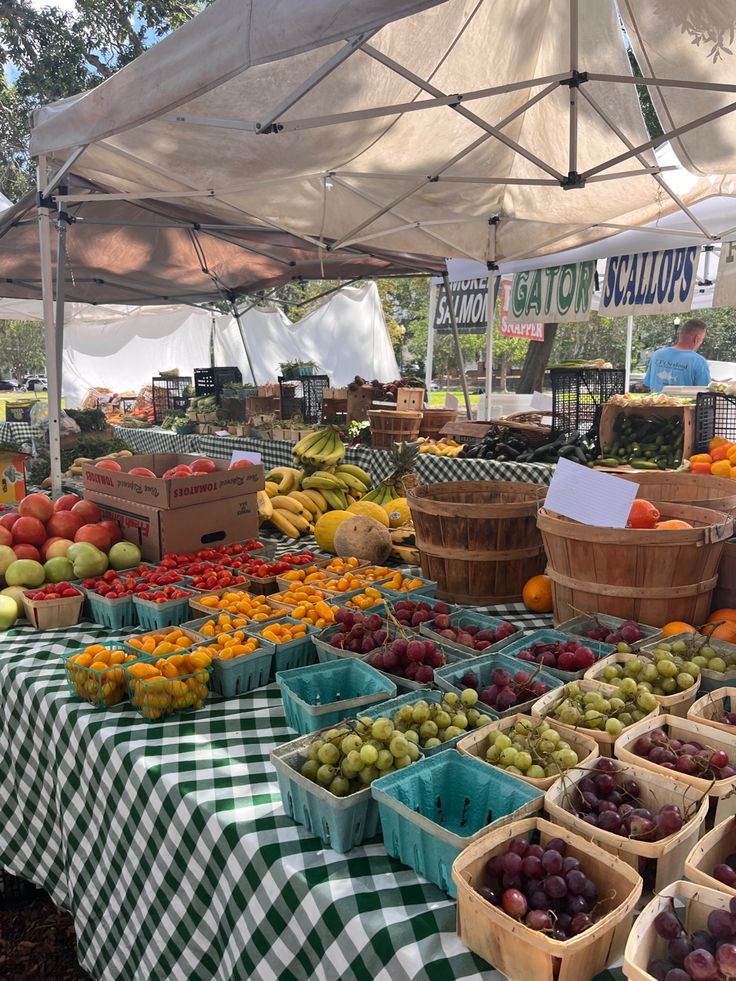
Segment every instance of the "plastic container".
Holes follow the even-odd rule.
[[[642,891],[642,879],[630,866],[565,828],[538,817],[519,821],[493,830],[466,848],[454,862],[452,873],[458,892],[457,929],[461,942],[507,977],[519,981],[589,981],[620,956],[632,926],[634,910]],[[482,898],[473,887],[490,884],[484,866],[489,858],[505,850],[513,837],[528,837],[538,832],[543,847],[551,838],[562,838],[567,844],[566,855],[579,859],[585,872],[597,885],[601,899],[598,909],[603,914],[594,926],[568,941],[557,941],[541,932],[531,930]]]
[[[701,693],[712,691],[731,684],[736,684],[736,666],[723,672],[719,672],[707,669],[701,669],[699,689]],[[657,647],[659,642],[664,641],[668,643],[682,640],[686,641],[693,638],[692,634],[686,633],[674,635],[666,638],[659,631],[640,648],[643,653],[650,652]],[[733,653],[735,645],[729,644],[718,639],[707,640],[708,646],[712,647],[718,654],[727,655]],[[705,638],[696,638],[702,640],[702,645],[706,644]]]
[[[466,686],[461,684],[462,677],[468,671],[472,671],[479,679],[479,690],[489,683],[492,673],[496,668],[503,668],[513,675],[520,671],[534,674],[535,679],[544,682],[552,690],[561,690],[562,681],[545,670],[536,670],[538,666],[519,661],[507,655],[505,651],[488,654],[481,654],[470,661],[466,659],[435,670],[435,683],[440,689],[453,692],[460,695]],[[535,702],[537,698],[532,698],[527,701],[516,705],[502,712],[496,710],[479,702],[485,714],[493,718],[499,718],[526,712]]]
[[[503,640],[494,642],[489,647],[482,651],[477,651],[473,648],[441,636],[434,628],[432,623],[423,623],[419,628],[419,632],[444,648],[450,648],[470,656],[476,656],[504,649],[512,642],[520,638],[524,633],[524,628],[519,624],[514,624],[517,628],[516,632]],[[449,615],[452,627],[463,627],[471,625],[477,625],[484,629],[495,630],[507,621],[496,617],[481,614],[470,611],[457,611]]]
[[[81,699],[98,708],[106,709],[128,699],[128,694],[125,681],[123,663],[103,670],[94,670],[71,661],[72,658],[84,652],[85,648],[62,653],[67,684],[71,695]],[[127,651],[124,644],[110,642],[101,645],[108,650],[122,651],[129,656],[131,652]]]
[[[279,644],[274,643],[274,653],[272,669],[272,677],[276,673],[306,666],[317,662],[317,651],[312,639],[319,629],[307,623],[307,632],[304,637],[295,639]],[[286,616],[266,623],[251,623],[245,629],[247,634],[260,638],[264,629],[271,624],[286,624],[297,625],[303,622],[290,617]]]
[[[624,976],[631,981],[654,981],[653,976],[647,972],[647,966],[652,960],[666,957],[668,941],[658,936],[653,925],[658,913],[674,908],[684,922],[684,928],[690,936],[695,930],[706,929],[708,915],[714,910],[728,910],[730,896],[726,891],[718,892],[699,884],[677,881],[663,888],[640,912],[625,945],[623,968]]]
[[[189,605],[191,598],[197,594],[188,591],[184,597],[168,601],[160,604],[143,598],[139,595],[133,596],[133,604],[136,609],[139,624],[147,630],[153,631],[168,626],[178,625],[186,621],[189,615]]]
[[[699,685],[699,679],[687,689],[668,695],[655,694],[661,712],[685,717],[697,696]],[[584,673],[585,679],[598,681],[602,683],[614,686],[618,683],[614,680],[608,682],[601,676],[606,667],[617,664],[623,664],[637,657],[652,659],[642,651],[637,654],[631,653],[615,653],[602,658]]]
[[[339,660],[276,673],[276,681],[280,690],[288,726],[304,735],[328,726],[333,726],[343,719],[359,715],[362,707],[394,697],[396,693],[395,685],[387,681],[383,675],[357,658],[347,658]]]
[[[171,678],[164,677],[144,683],[130,672],[130,665],[126,665],[124,672],[129,699],[143,717],[149,721],[155,722],[167,717],[194,711],[204,703],[210,692],[211,668],[200,668],[188,674]],[[176,699],[190,699],[196,699],[188,704],[176,704]]]
[[[715,691],[709,692],[693,703],[686,714],[689,720],[707,725],[726,733],[736,736],[736,725],[730,725],[724,722],[718,721],[725,712],[736,711],[736,688],[730,687],[725,687]]]
[[[608,628],[613,632],[619,629],[626,621],[620,618],[604,614],[581,614],[558,624],[557,629],[561,632],[581,637],[586,640],[591,640],[585,636],[587,630],[593,629],[597,623]],[[627,645],[634,651],[638,650],[642,645],[647,643],[655,636],[660,634],[660,628],[639,623],[640,631],[642,635],[641,640]]]
[[[321,786],[301,775],[300,770],[307,758],[308,747],[319,735],[314,733],[296,739],[273,749],[270,755],[270,760],[276,771],[285,814],[305,827],[327,846],[342,854],[348,852],[354,847],[375,836],[380,830],[377,803],[372,799],[370,786],[344,797],[337,797]]]
[[[711,750],[724,750],[732,763],[736,760],[736,736],[722,732],[710,726],[672,715],[663,715],[656,717],[647,717],[624,730],[615,742],[614,750],[616,758],[627,764],[638,766],[690,786],[717,799],[715,818],[717,823],[736,812],[736,797],[733,793],[734,787],[734,777],[714,781],[670,770],[636,755],[631,748],[641,736],[658,727],[663,728],[670,737],[686,742],[692,738]]]
[[[454,898],[458,893],[451,873],[453,861],[466,846],[492,829],[533,813],[541,808],[544,798],[542,793],[499,770],[490,770],[478,761],[450,750],[380,778],[372,783],[371,792],[378,805],[386,852],[437,885]]]
[[[490,732],[495,731],[508,732],[520,721],[539,723],[540,719],[519,713],[495,720],[490,724],[470,732],[459,739],[457,748],[460,753],[479,759],[488,766],[501,769],[486,760],[486,753],[490,744]],[[577,754],[579,765],[590,765],[599,755],[598,745],[592,738],[584,734],[582,730],[571,730],[561,726],[553,719],[546,719],[551,728],[555,729]],[[541,778],[528,777],[518,774],[508,774],[519,780],[523,780],[540,791],[545,792],[559,779],[559,775]]]
[[[79,587],[85,594],[88,607],[88,616],[94,623],[117,630],[138,625],[138,617],[137,610],[133,603],[133,596],[129,595],[114,599],[100,595],[84,587]]]
[[[569,802],[581,799],[574,788],[582,778],[589,775],[596,764],[570,769],[546,792],[544,808],[551,820],[594,842],[641,872],[640,860],[651,860],[655,865],[654,891],[658,891],[682,876],[686,858],[702,833],[709,806],[708,795],[694,788],[682,786],[668,777],[661,777],[640,767],[628,765],[620,771],[621,779],[632,779],[638,782],[641,793],[639,806],[647,808],[654,813],[667,804],[677,804],[683,812],[691,811],[690,817],[678,832],[658,841],[648,842],[615,834],[590,825],[571,812]]]
[[[339,623],[321,630],[312,637],[317,652],[317,656],[320,663],[348,658],[365,658],[378,651],[378,647],[366,654],[359,654],[332,646],[330,640],[341,633]],[[388,624],[387,629],[389,638],[397,637],[397,629],[393,626]],[[410,635],[414,636],[413,632],[409,631]]]
[[[436,597],[438,583],[436,581],[422,578],[418,576],[409,576],[408,578],[421,580],[421,585],[405,591],[396,590],[380,583],[376,583],[376,588],[383,594],[390,598],[394,602],[403,598],[411,598],[419,594],[428,597]]]
[[[736,851],[736,817],[731,816],[715,826],[696,843],[685,859],[685,877],[690,881],[733,896],[736,896],[736,888],[730,887],[713,876],[713,870]]]
[[[226,698],[233,698],[262,687],[268,683],[272,670],[274,647],[272,643],[259,637],[259,646],[254,652],[229,659],[213,657],[211,669],[212,689]],[[196,646],[194,650],[212,645],[212,639],[210,638]]]
[[[185,648],[181,648],[176,652],[182,652],[186,650],[190,650],[195,646],[202,644],[202,638],[196,632],[186,629],[182,626],[173,626],[152,631],[148,631],[134,635],[135,639],[142,639],[153,634],[166,635],[173,633],[184,633],[190,640],[190,644]],[[166,657],[175,652],[169,652],[169,654],[148,654],[129,642],[134,639],[132,635],[123,643],[123,647],[129,652],[134,654],[138,657],[145,658],[152,658],[157,659],[161,657]]]
[[[72,626],[79,623],[82,615],[82,610],[85,600],[84,593],[78,589],[78,596],[61,598],[54,600],[31,600],[26,592],[23,597],[23,601],[25,616],[31,626],[40,631]]]
[[[552,643],[556,641],[566,642],[572,639],[578,640],[578,638],[555,629],[543,629],[533,631],[522,637],[512,637],[509,643],[503,647],[503,652],[509,656],[518,657],[518,653],[528,649],[535,643]],[[572,671],[563,671],[556,667],[544,666],[545,671],[565,682],[583,678],[586,670]],[[585,646],[589,647],[597,659],[615,652],[615,646],[604,643],[586,639]],[[534,668],[535,662],[521,662]]]

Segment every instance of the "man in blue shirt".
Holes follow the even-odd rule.
[[[686,386],[707,387],[711,380],[710,371],[706,360],[696,352],[705,339],[706,325],[701,319],[689,319],[678,328],[678,338],[675,345],[657,350],[652,355],[643,383],[651,392],[660,392],[666,386]]]

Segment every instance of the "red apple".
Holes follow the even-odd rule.
[[[103,459],[96,462],[94,466],[99,469],[105,469],[118,472],[122,471],[122,468],[116,460],[110,459]]]
[[[22,543],[13,546],[13,551],[18,559],[31,559],[40,562],[41,558],[39,550],[31,544]]]
[[[54,511],[53,501],[43,493],[33,493],[24,497],[19,504],[18,512],[21,517],[33,517],[44,523],[50,519]]]
[[[48,522],[46,528],[47,534],[52,537],[60,537],[73,540],[76,532],[85,523],[85,518],[73,510],[67,510],[57,511]]]
[[[109,552],[112,545],[112,541],[109,532],[98,523],[89,523],[82,526],[76,533],[74,538],[75,542],[87,542],[92,544],[105,553]]]
[[[9,512],[0,516],[0,526],[1,526],[9,530],[11,529],[20,516],[17,512]]]
[[[48,535],[42,521],[35,517],[31,516],[21,516],[14,524],[12,530],[13,540],[14,544],[28,544],[36,546],[42,545]]]
[[[90,501],[82,500],[73,506],[72,512],[83,519],[83,523],[98,523],[101,519],[101,513],[97,505]]]
[[[70,511],[75,504],[79,503],[82,499],[76,494],[71,493],[62,496],[54,502],[54,512],[66,511]]]
[[[147,468],[140,467],[136,467],[127,472],[129,475],[146,476],[144,477],[156,478],[156,474]]]
[[[194,461],[190,467],[192,473],[201,473],[205,474],[214,472],[218,469],[213,461],[209,459],[202,458]]]
[[[241,459],[231,463],[228,469],[230,470],[240,468],[250,467],[254,465],[250,460]]]
[[[46,541],[41,547],[41,554],[44,561],[53,558],[65,556],[68,550],[74,542],[66,538],[54,537]]]
[[[0,545],[5,546],[11,546],[13,541],[13,537],[11,531],[4,526],[0,525]]]
[[[104,520],[98,523],[100,528],[104,528],[108,533],[111,540],[111,544],[114,544],[122,540],[122,535],[119,524],[113,520]]]

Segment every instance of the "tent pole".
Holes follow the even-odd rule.
[[[50,200],[43,198],[40,193],[47,177],[46,154],[38,156],[36,174],[39,196],[38,211],[39,233],[40,264],[46,356],[48,379],[48,404],[49,444],[51,475],[51,490],[53,498],[61,495],[60,415],[61,414],[57,349],[54,316],[53,279],[51,247]]]
[[[443,274],[443,281],[450,317],[455,346],[456,358],[462,384],[466,409],[467,418],[472,420],[472,414],[461,349],[456,317],[451,293],[449,279],[446,270]]]
[[[488,295],[486,345],[486,378],[485,382],[486,400],[486,419],[492,418],[491,410],[493,375],[494,328],[496,304],[500,283],[500,273],[496,271],[489,274],[487,291]]]
[[[245,329],[235,303],[232,301],[231,306],[232,313],[237,322],[250,372],[254,385],[258,385],[256,378],[246,340]]]
[[[429,312],[428,319],[428,328],[427,343],[425,363],[425,388],[427,400],[429,404],[429,394],[431,390],[431,385],[433,373],[434,328],[434,323],[436,311],[437,295],[436,287],[430,282]]]
[[[57,261],[56,284],[56,305],[55,310],[57,379],[60,395],[62,387],[63,367],[63,353],[65,322],[64,282],[66,257],[66,238],[67,224],[60,207],[57,234]]]
[[[625,360],[625,392],[628,393],[630,386],[632,347],[634,320],[633,315],[628,315],[627,320],[626,349]]]

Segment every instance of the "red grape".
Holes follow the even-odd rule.
[[[515,919],[520,919],[527,914],[528,906],[526,897],[517,889],[506,889],[502,896],[502,904],[504,911]]]
[[[685,977],[689,977],[698,981],[709,981],[717,976],[718,970],[714,956],[709,951],[702,949],[698,949],[688,954],[684,961],[683,967],[687,973]]]
[[[662,910],[655,918],[653,922],[654,927],[657,934],[665,939],[670,940],[674,939],[680,936],[682,929],[679,919],[672,910]]]

